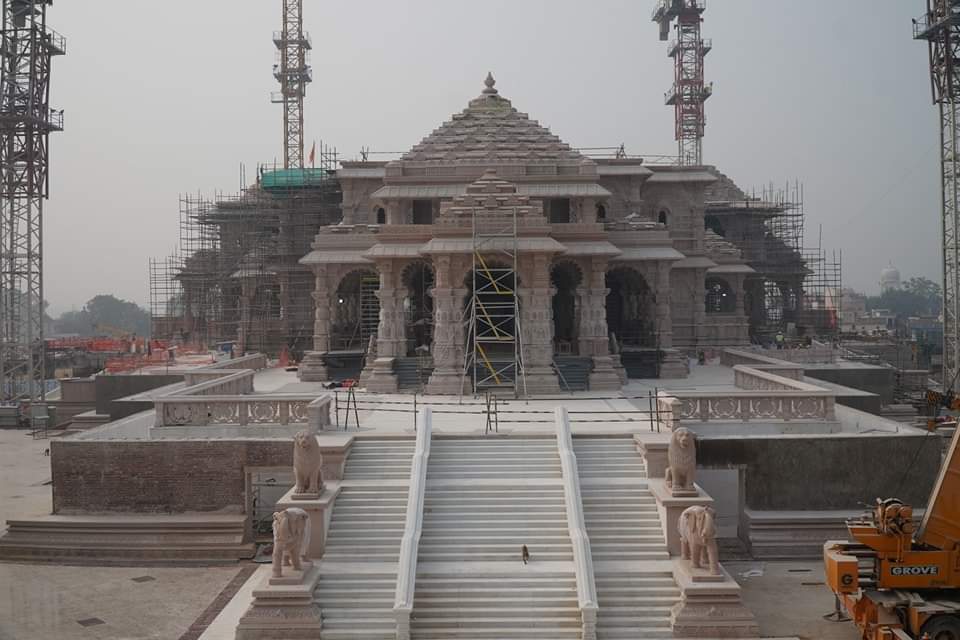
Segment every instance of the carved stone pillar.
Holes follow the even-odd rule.
[[[689,373],[687,359],[683,354],[673,348],[672,341],[672,290],[670,280],[670,272],[671,266],[669,262],[658,262],[656,276],[656,308],[658,337],[660,348],[663,352],[663,360],[660,367],[660,377],[665,379],[676,378],[685,378]],[[694,302],[694,317],[696,326],[694,330],[698,335],[705,320],[705,313],[703,301],[703,294],[701,290],[699,303]]]
[[[557,377],[552,368],[553,354],[552,288],[550,284],[549,267],[549,256],[545,254],[535,254],[532,259],[525,261],[527,269],[523,270],[530,285],[519,289],[524,371],[527,394],[559,393],[560,387]]]
[[[659,334],[658,342],[662,349],[672,349],[672,315],[671,311],[672,299],[670,281],[670,264],[666,262],[661,262],[657,264],[655,289],[656,293],[656,311],[657,329]]]
[[[325,381],[329,379],[329,375],[323,355],[330,349],[331,293],[326,267],[316,265],[314,269],[315,281],[314,290],[311,295],[314,302],[314,321],[313,350],[306,352],[300,364],[298,374],[300,379],[304,381]]]
[[[463,377],[464,353],[464,329],[461,319],[461,309],[463,300],[467,292],[465,288],[442,287],[433,289],[434,315],[434,326],[433,359],[435,368],[426,387],[428,393],[443,394],[460,394]]]
[[[380,277],[380,287],[377,293],[380,308],[376,344],[376,357],[368,356],[364,369],[361,374],[361,385],[369,391],[385,393],[393,393],[397,391],[397,380],[394,370],[394,363],[401,351],[405,352],[405,337],[401,297],[403,293],[396,288],[394,264],[389,260],[377,264]]]
[[[589,379],[589,390],[618,390],[624,381],[617,370],[619,357],[611,356],[609,346],[609,334],[606,313],[606,298],[609,292],[605,284],[606,260],[596,258],[591,261],[590,269],[586,276],[585,289],[581,295],[580,316],[579,355],[593,358],[593,367]]]

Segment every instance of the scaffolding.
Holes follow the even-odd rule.
[[[42,222],[44,201],[48,198],[49,178],[49,133],[63,130],[63,111],[52,110],[49,105],[52,58],[65,54],[65,39],[46,25],[48,0],[2,0],[2,50],[0,76],[0,400],[8,402],[20,399],[43,400],[45,395],[45,374]]]
[[[839,302],[842,277],[841,254],[823,249],[820,235],[815,243],[805,242],[805,222],[804,189],[802,183],[795,181],[778,186],[772,183],[748,193],[738,188],[727,176],[713,170],[720,180],[708,189],[705,216],[706,227],[738,249],[743,259],[755,272],[746,282],[745,310],[749,318],[751,339],[757,342],[768,343],[779,333],[834,341],[839,335]]]
[[[285,351],[297,355],[312,348],[314,307],[311,295],[314,287],[313,273],[298,261],[310,251],[310,243],[321,226],[339,222],[341,191],[335,175],[337,151],[320,143],[319,168],[285,170],[274,163],[259,164],[255,183],[234,195],[218,194],[210,199],[197,194],[180,197],[179,246],[171,256],[150,262],[151,313],[155,338],[173,339],[200,349],[234,344],[239,352],[256,350],[276,356]]]
[[[497,389],[513,389],[515,396],[526,395],[526,381],[524,376],[520,303],[518,293],[519,243],[517,229],[517,208],[504,209],[474,208],[472,216],[472,269],[470,279],[471,291],[465,315],[468,347],[465,351],[463,378],[469,377],[474,394]]]
[[[176,277],[182,269],[182,257],[173,252],[169,256],[149,259],[149,277],[151,326],[151,337],[171,341],[180,334],[183,327],[184,309],[183,291],[180,282]]]

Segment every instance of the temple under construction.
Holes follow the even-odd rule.
[[[802,188],[797,184],[748,194],[714,167],[681,165],[676,158],[645,159],[620,150],[609,157],[572,148],[503,98],[490,75],[480,96],[405,154],[394,160],[339,161],[334,151],[322,146],[316,168],[259,167],[254,183],[237,196],[181,198],[179,252],[151,263],[151,296],[155,336],[206,346],[229,342],[239,349],[292,354],[306,379],[357,376],[379,390],[415,387],[450,393],[492,385],[546,391],[558,388],[611,388],[631,377],[685,376],[687,357],[717,347],[771,342],[777,334],[799,338],[833,338],[837,329],[833,290],[840,290],[839,258],[804,249]]]

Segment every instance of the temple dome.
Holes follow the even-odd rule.
[[[450,163],[488,165],[494,163],[524,164],[534,162],[542,162],[579,164],[584,157],[539,123],[513,107],[510,101],[499,94],[492,74],[488,74],[481,95],[470,101],[466,109],[455,115],[402,156],[402,162]]]

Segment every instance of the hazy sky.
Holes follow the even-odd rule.
[[[67,37],[68,55],[54,61],[53,106],[66,110],[66,131],[52,138],[51,196],[45,216],[46,295],[54,313],[79,306],[100,292],[148,304],[148,257],[168,254],[178,242],[178,194],[238,190],[240,162],[253,177],[255,165],[282,154],[281,107],[269,103],[275,49],[270,34],[280,27],[280,0],[87,0],[55,3],[49,13],[49,24]],[[875,293],[880,270],[891,260],[906,277],[917,274],[939,280],[939,203],[937,114],[930,101],[925,44],[912,40],[910,18],[923,12],[922,0],[712,0],[705,15],[704,36],[714,40],[705,70],[715,92],[708,102],[704,157],[746,188],[798,179],[805,184],[808,245],[822,224],[823,245],[843,251],[843,284]],[[494,72],[501,94],[574,146],[626,146],[631,153],[675,154],[672,110],[662,103],[672,78],[672,64],[650,18],[654,0],[391,0],[340,2],[305,0],[305,23],[313,38],[314,83],[307,89],[306,138],[326,141],[350,159],[364,146],[389,152],[408,149],[479,93],[487,70]]]

